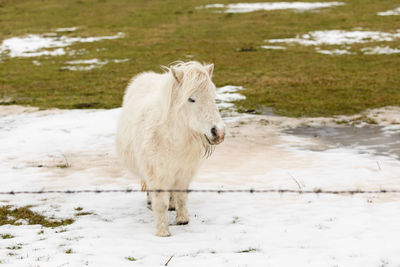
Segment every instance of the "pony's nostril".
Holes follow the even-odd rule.
[[[216,137],[217,135],[217,129],[215,126],[211,128],[211,132],[213,137]]]

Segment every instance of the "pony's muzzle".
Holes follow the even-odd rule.
[[[211,135],[212,137],[210,141],[211,141],[212,145],[217,145],[224,141],[225,133],[225,128],[223,127],[220,128],[216,126],[213,126],[210,131],[211,131]]]

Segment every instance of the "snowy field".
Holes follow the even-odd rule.
[[[321,195],[269,194],[261,195],[192,193],[189,197],[190,224],[183,226],[173,225],[175,212],[169,212],[172,237],[162,238],[153,236],[155,228],[152,213],[146,206],[145,194],[112,194],[0,196],[1,203],[16,206],[33,205],[32,209],[50,217],[77,219],[72,225],[48,229],[40,225],[0,226],[0,235],[10,234],[16,237],[0,241],[0,260],[4,266],[163,266],[172,255],[169,266],[400,266],[400,252],[396,244],[400,237],[400,225],[397,220],[400,209],[399,195]],[[329,135],[320,130],[310,136],[294,134],[295,130],[308,124],[308,128],[329,127],[339,130],[350,126],[339,126],[333,121],[353,118],[349,117],[306,119],[295,119],[273,116],[234,116],[225,114],[229,133],[225,141],[205,163],[191,188],[205,188],[374,189],[388,188],[399,189],[400,165],[400,145],[399,108],[372,110],[365,114],[381,123],[370,136],[364,138],[372,142],[359,145],[357,140],[346,145],[330,142]],[[113,143],[116,120],[120,110],[42,110],[3,105],[0,110],[0,162],[1,190],[140,188],[138,181],[129,176],[122,168],[115,157]],[[231,87],[219,89],[219,103],[241,96]],[[377,138],[389,138],[392,142],[373,144]],[[78,207],[90,214],[83,216],[74,216]],[[362,124],[354,128],[362,131],[371,127]]]

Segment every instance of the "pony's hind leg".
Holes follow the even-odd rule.
[[[169,206],[168,210],[171,211],[177,210],[176,209],[175,194],[176,194],[175,192],[171,192],[170,195]]]
[[[147,191],[147,187],[145,182],[143,181],[141,181],[141,191],[143,192]],[[147,205],[150,206],[151,209],[151,203],[152,203],[150,194],[148,193],[150,192],[146,192],[147,198]]]
[[[152,202],[150,193],[148,191],[147,194],[147,204],[150,209],[151,209]]]

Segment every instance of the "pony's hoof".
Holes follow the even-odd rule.
[[[163,237],[167,237],[171,236],[171,235],[169,231],[170,230],[158,230],[156,234],[156,236]]]
[[[189,217],[187,212],[183,212],[183,214],[180,214],[179,211],[176,217],[176,221],[177,225],[185,225],[189,223]]]
[[[170,207],[169,206],[168,211],[175,211],[176,210],[175,207]]]

